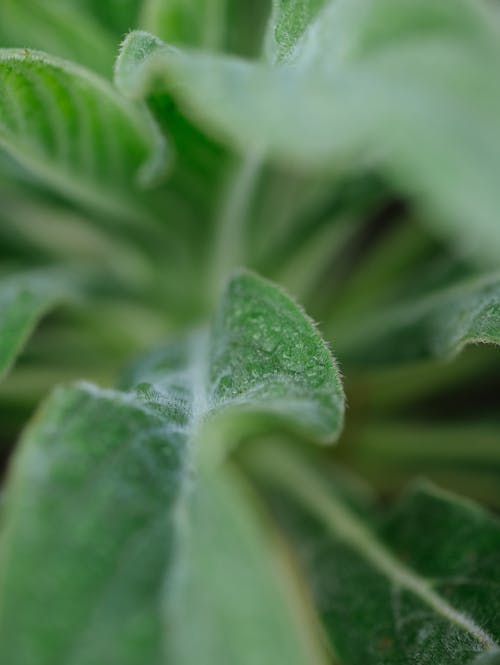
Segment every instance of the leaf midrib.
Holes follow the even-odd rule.
[[[390,552],[352,511],[344,505],[300,459],[294,457],[292,451],[287,449],[286,454],[278,448],[265,450],[260,448],[258,455],[251,460],[262,474],[268,477],[275,484],[282,487],[303,503],[306,509],[320,520],[334,536],[350,546],[362,557],[380,572],[397,588],[404,589],[411,593],[437,613],[469,634],[485,649],[489,650],[500,647],[495,639],[466,614],[461,612],[438,595],[432,588],[428,580],[415,573]]]

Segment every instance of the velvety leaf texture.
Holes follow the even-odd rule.
[[[257,413],[265,420],[279,421],[320,441],[331,441],[337,437],[342,427],[344,399],[340,379],[330,352],[311,322],[298,306],[272,284],[250,273],[245,272],[231,280],[208,333],[197,334],[167,350],[161,350],[140,362],[129,381],[161,394],[172,379],[179,379],[165,371],[173,361],[178,364],[183,357],[187,366],[197,361],[197,371],[192,411],[198,420],[203,420],[209,431],[212,418],[220,425],[237,414],[244,416],[245,412],[252,411],[254,424]],[[194,380],[191,374],[187,380]]]
[[[0,552],[0,654],[2,662],[23,665],[53,665],[71,660],[76,663],[139,664],[160,662],[161,627],[161,585],[172,538],[173,505],[179,489],[182,447],[173,421],[166,420],[142,403],[120,394],[83,386],[58,390],[45,406],[27,432],[12,471]],[[108,640],[110,630],[120,636],[120,640]]]
[[[0,665],[500,665],[500,419],[500,3],[490,0],[0,0]]]
[[[82,665],[104,662],[113,665],[156,663],[173,652],[175,665],[229,661],[236,644],[218,638],[221,631],[242,630],[248,647],[238,659],[243,665],[272,664],[283,658],[305,665],[310,648],[286,602],[286,584],[273,580],[273,556],[257,515],[247,520],[254,508],[236,481],[222,475],[218,483],[211,446],[224,437],[224,428],[216,429],[217,420],[205,421],[217,411],[222,424],[231,412],[240,418],[239,435],[253,433],[255,416],[271,414],[273,430],[278,422],[321,440],[336,438],[342,421],[343,399],[339,375],[323,342],[303,312],[273,285],[245,272],[231,280],[208,336],[197,334],[160,352],[135,369],[129,381],[137,387],[127,392],[102,390],[88,385],[58,390],[38,415],[25,437],[11,473],[0,552],[0,659],[13,665],[56,665],[71,660]],[[196,605],[196,620],[205,626],[207,644],[191,644],[190,634],[170,629],[193,600],[204,595],[205,557],[215,565],[219,538],[227,540],[235,576],[226,580],[228,595],[221,595],[215,615],[210,606]],[[162,618],[164,584],[176,586],[179,566],[170,562],[189,540],[194,519],[195,542],[205,549],[191,560],[181,557],[180,601]],[[204,479],[193,491],[190,478],[199,467]],[[267,600],[257,616],[258,589],[265,590]],[[217,507],[226,495],[231,504],[218,515]],[[121,635],[120,643],[107,639],[109,632]],[[34,578],[30,572],[42,566],[43,574]],[[223,573],[214,568],[212,584]],[[238,588],[240,605],[235,604],[234,588]],[[247,612],[253,618],[245,634]],[[50,597],[51,613],[44,609]]]
[[[368,665],[417,663],[423,665],[468,664],[478,654],[484,652],[485,662],[489,662],[490,652],[496,650],[500,639],[498,581],[500,542],[500,523],[476,505],[425,485],[411,492],[382,526],[353,510],[323,474],[312,471],[303,460],[279,449],[263,451],[254,457],[254,464],[262,478],[272,481],[271,504],[281,525],[292,540],[305,566],[326,631],[342,662]]]
[[[327,4],[327,0],[273,0],[273,12],[269,26],[268,43],[268,57],[273,62],[285,62],[293,59],[295,50],[305,32],[317,16],[321,9]]]

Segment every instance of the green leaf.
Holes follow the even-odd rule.
[[[0,6],[0,46],[7,47],[41,49],[55,55],[73,60],[92,69],[109,78],[112,70],[116,47],[114,38],[98,21],[77,2],[69,2],[65,0],[3,0]],[[109,6],[109,2],[100,4]],[[126,29],[130,29],[133,25],[128,25]]]
[[[406,303],[372,314],[366,320],[357,323],[357,329],[337,338],[336,342],[342,358],[349,362],[366,367],[408,362],[433,358],[451,358],[469,344],[500,344],[500,280],[498,273],[468,280],[422,298],[416,302]]]
[[[163,0],[146,0],[143,12],[143,23],[147,29],[158,35],[167,42],[197,46],[209,49],[218,50],[223,40],[225,27],[224,22],[225,0]]]
[[[235,422],[238,438],[282,425],[322,441],[335,439],[343,421],[343,395],[339,376],[329,351],[304,313],[273,285],[245,272],[231,280],[209,331],[195,333],[148,358],[129,373],[129,392],[108,391],[86,386],[57,391],[28,430],[10,476],[0,550],[0,659],[13,665],[57,665],[71,659],[80,665],[140,665],[159,662],[160,652],[181,649],[176,665],[190,664],[195,646],[174,640],[168,631],[163,645],[161,605],[164,585],[175,584],[177,565],[171,566],[184,539],[178,535],[196,529],[195,542],[206,548],[213,519],[217,536],[203,553],[213,562],[220,538],[227,538],[234,578],[220,598],[217,614],[198,604],[196,621],[204,624],[216,662],[227,662],[235,643],[220,642],[218,635],[244,628],[248,611],[255,612],[256,590],[265,588],[269,603],[248,626],[247,640],[259,637],[267,643],[273,626],[276,640],[263,662],[250,650],[240,653],[239,664],[275,663],[279,653],[302,665],[312,662],[303,655],[299,627],[291,626],[282,583],[275,580],[273,559],[258,518],[247,520],[253,509],[230,478],[214,470],[214,461]],[[199,551],[188,567],[188,587],[182,587],[179,613],[191,605],[192,595],[205,593],[199,585],[205,559]],[[244,578],[248,580],[236,608],[230,590]],[[191,490],[193,470],[200,483]],[[46,599],[51,598],[51,613],[45,612]],[[218,514],[227,497],[227,511]],[[169,612],[168,622],[179,621]]]
[[[337,493],[327,475],[319,473],[290,451],[267,446],[252,449],[249,462],[266,485],[270,484],[271,504],[280,523],[297,548],[316,599],[316,604],[333,647],[341,660],[352,665],[387,665],[417,662],[421,665],[466,665],[479,653],[497,649],[500,637],[497,617],[500,610],[498,590],[500,563],[500,524],[496,519],[474,504],[427,485],[419,486],[404,499],[382,526],[367,513],[358,513]]]
[[[270,530],[265,528],[261,515],[250,492],[234,469],[224,467],[214,475],[201,479],[190,503],[190,523],[182,540],[178,556],[178,571],[167,597],[167,612],[171,662],[177,665],[198,665],[202,663],[244,663],[266,665],[281,663],[308,665],[325,662],[311,638],[315,637],[313,628],[309,636],[308,598],[294,586],[293,574],[284,554],[273,540]]]
[[[269,26],[269,30],[267,38],[267,52],[269,60],[275,63],[293,60],[295,51],[302,37],[318,15],[321,9],[326,6],[329,0],[273,0],[273,10]]]
[[[255,54],[261,46],[262,36],[269,9],[267,0],[239,0],[236,4],[223,0],[145,0],[141,18],[141,27],[169,43],[198,47],[213,51],[226,50],[243,54]]]
[[[344,398],[339,374],[330,352],[312,323],[300,308],[274,285],[249,272],[241,272],[231,280],[219,305],[210,330],[195,334],[166,349],[161,349],[139,363],[128,378],[128,385],[141,385],[143,389],[161,395],[169,385],[173,361],[176,368],[182,363],[196,368],[194,379],[193,417],[203,423],[202,435],[210,440],[210,446],[203,445],[209,455],[218,454],[225,441],[219,429],[239,432],[242,417],[247,428],[258,429],[273,423],[284,424],[298,432],[323,443],[334,440],[340,433],[343,423]]]
[[[104,26],[113,32],[116,37],[121,38],[125,33],[133,28],[137,25],[139,11],[142,4],[142,0],[108,0],[104,3],[99,0],[63,0],[66,4],[70,3],[84,8],[88,14],[97,17]]]
[[[172,50],[162,46],[127,61],[127,77],[133,69],[130,85],[137,91],[159,81],[173,93],[187,114],[212,134],[244,153],[258,148],[276,160],[309,169],[359,170],[371,165],[391,179],[392,183],[433,212],[432,227],[452,240],[465,253],[483,257],[496,264],[500,250],[500,235],[497,218],[499,188],[496,167],[500,154],[500,143],[496,129],[500,106],[500,89],[496,75],[500,58],[496,18],[467,0],[436,5],[432,0],[416,3],[395,3],[390,0],[328,2],[306,29],[301,28],[300,16],[310,17],[314,12],[302,14],[304,3],[297,3],[292,34],[304,32],[289,63],[276,66],[208,53]],[[144,40],[144,35],[132,33],[125,42],[125,52],[133,53],[129,43]]]
[[[11,154],[44,182],[58,191],[93,208],[127,220],[144,217],[141,201],[141,187],[159,175],[164,166],[164,144],[146,116],[132,104],[121,98],[107,82],[77,66],[41,53],[24,50],[0,49],[0,143]]]
[[[24,345],[27,339],[41,317],[54,306],[67,298],[70,290],[68,283],[67,275],[40,271],[9,276],[0,278],[0,378],[7,372]]]
[[[168,420],[144,404],[119,393],[83,386],[56,391],[26,433],[12,470],[7,495],[0,556],[0,653],[2,661],[14,665],[61,665],[70,659],[81,664],[103,662],[123,665],[159,662],[162,627],[160,610],[162,581],[171,546],[173,513],[181,476],[183,441],[175,431],[177,421],[171,416]]]

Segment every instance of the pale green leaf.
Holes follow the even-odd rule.
[[[141,201],[140,187],[156,176],[163,170],[165,145],[146,116],[132,104],[122,98],[109,83],[80,67],[38,52],[24,50],[0,49],[0,144],[11,154],[44,182],[59,192],[97,209],[127,220],[144,217]]]
[[[170,637],[169,662],[179,665],[196,665],[216,663],[240,663],[246,665],[273,665],[284,663],[291,665],[313,665],[326,662],[311,639],[315,637],[313,629],[309,635],[308,599],[295,585],[284,553],[273,540],[272,533],[266,526],[249,490],[233,468],[225,468],[212,475],[201,479],[190,503],[189,523],[180,544],[176,575],[168,587],[167,604],[167,627]]]
[[[174,51],[158,44],[154,51],[140,54],[140,45],[146,39],[142,33],[131,34],[126,40],[118,68],[118,80],[130,77],[129,90],[138,94],[159,82],[175,96],[187,113],[208,131],[244,153],[258,148],[283,163],[291,162],[303,168],[350,170],[373,166],[385,174],[400,189],[418,199],[422,206],[434,212],[433,226],[453,239],[462,251],[497,262],[500,251],[500,234],[497,222],[498,192],[497,166],[500,154],[497,125],[500,108],[500,88],[497,75],[500,59],[498,32],[494,17],[465,0],[449,3],[395,3],[390,0],[348,1],[328,2],[308,27],[294,51],[292,63],[276,65],[195,51]]]
[[[0,377],[6,373],[19,353],[40,318],[54,306],[69,297],[68,277],[62,271],[60,274],[40,271],[25,272],[0,278]]]
[[[175,580],[169,572],[179,546],[178,530],[196,528],[201,547],[206,546],[212,524],[196,511],[216,511],[228,496],[227,512],[219,515],[210,547],[217,547],[219,537],[229,539],[233,581],[228,578],[227,595],[221,594],[216,615],[199,604],[196,621],[203,625],[215,662],[225,662],[235,647],[217,636],[238,627],[244,631],[249,612],[253,616],[245,639],[270,641],[272,626],[275,641],[270,652],[243,651],[237,661],[243,665],[293,658],[296,665],[310,662],[293,614],[286,608],[287,582],[275,580],[273,560],[257,517],[232,482],[213,470],[217,446],[227,442],[228,430],[236,421],[238,438],[266,429],[286,426],[319,441],[333,440],[339,434],[343,413],[343,395],[339,376],[329,351],[304,313],[272,284],[244,272],[231,280],[209,331],[195,333],[140,363],[129,375],[129,392],[106,391],[86,386],[57,391],[27,431],[10,476],[0,552],[0,659],[12,665],[62,665],[70,659],[79,665],[138,665],[161,662],[160,654],[181,649],[175,665],[191,665],[195,647],[163,634],[162,595]],[[187,568],[188,586],[181,589],[180,613],[191,604],[191,593],[202,594],[203,557],[199,552]],[[260,590],[266,589],[267,604],[253,617]],[[238,608],[229,590],[238,586],[241,596]],[[200,467],[204,482],[192,489]],[[178,621],[169,608],[168,623]],[[44,610],[47,598],[51,601],[51,613]],[[203,553],[212,561],[217,550]]]
[[[416,470],[421,475],[456,492],[473,498],[496,509],[500,504],[499,480],[500,466],[500,422],[495,412],[496,403],[493,391],[490,387],[492,412],[489,417],[485,405],[479,404],[480,414],[474,418],[464,414],[459,416],[457,407],[451,408],[456,420],[448,419],[440,401],[446,405],[446,397],[436,396],[433,402],[440,419],[436,422],[425,418],[387,418],[382,421],[370,421],[353,427],[349,434],[349,445],[343,448],[343,459],[349,466],[384,492],[398,491],[412,481]],[[467,412],[472,411],[476,405],[470,404]],[[482,372],[480,381],[484,381]]]
[[[418,487],[405,498],[382,525],[367,513],[359,513],[337,492],[327,474],[315,471],[301,458],[287,450],[269,447],[252,448],[250,462],[267,485],[275,516],[296,547],[303,564],[327,633],[339,658],[350,665],[401,665],[414,662],[420,665],[466,665],[478,654],[497,650],[500,636],[497,618],[499,610],[500,525],[497,519],[474,504],[426,485]]]
[[[351,330],[336,339],[336,343],[341,351],[340,355],[348,361],[365,367],[409,362],[439,357],[444,358],[452,357],[470,344],[500,344],[500,281],[498,273],[468,280],[411,302],[393,306],[373,312],[357,324],[356,330]]]
[[[304,34],[314,21],[323,7],[328,4],[328,0],[273,0],[273,9],[268,29],[267,42],[267,55],[271,62],[285,62],[294,58],[294,52]]]

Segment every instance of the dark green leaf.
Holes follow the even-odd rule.
[[[196,621],[204,624],[215,662],[227,662],[235,645],[218,639],[218,635],[245,628],[247,612],[254,613],[258,590],[270,585],[266,594],[269,603],[248,627],[248,640],[273,638],[272,651],[243,651],[237,661],[243,665],[267,662],[272,665],[278,653],[298,664],[309,662],[293,627],[281,582],[274,583],[273,562],[258,520],[247,522],[252,509],[229,479],[210,470],[227,440],[227,428],[238,422],[238,437],[280,424],[325,442],[338,436],[344,411],[340,379],[329,351],[304,313],[273,285],[245,272],[232,279],[209,331],[194,334],[140,363],[129,377],[130,392],[103,391],[89,386],[57,391],[27,432],[10,476],[0,554],[0,661],[15,665],[60,665],[71,659],[80,665],[141,665],[160,662],[160,653],[181,649],[174,663],[191,665],[195,646],[161,634],[163,583],[175,584],[176,576],[169,576],[172,540],[177,543],[177,527],[190,530],[190,514],[193,509],[195,534],[205,549],[210,524],[204,517],[231,494],[229,512],[220,516],[217,538],[211,540],[212,551],[198,552],[187,568],[188,584],[177,607],[181,615],[191,603],[191,593],[202,594],[204,554],[211,560],[217,555],[218,538],[227,538],[234,567],[227,589],[239,588],[241,606],[236,608],[231,594],[220,597],[217,613],[198,605]],[[200,489],[191,490],[191,475],[201,463],[204,473]],[[252,541],[250,551],[238,540]],[[244,589],[238,586],[243,577],[248,580]],[[52,612],[44,610],[49,597]],[[169,612],[169,623],[179,620]]]
[[[500,344],[500,280],[498,274],[471,279],[409,303],[405,303],[374,313],[356,325],[356,329],[336,339],[344,359],[365,367],[408,362],[437,357],[448,358],[458,353],[466,346],[472,344]]]
[[[269,25],[269,32],[267,41],[268,55],[271,62],[286,62],[294,59],[294,52],[304,34],[324,7],[328,4],[328,0],[273,0],[273,11]]]
[[[0,655],[2,662],[23,665],[59,665],[67,662],[118,665],[160,662],[162,628],[161,613],[161,585],[172,539],[173,512],[181,478],[183,439],[176,430],[177,420],[163,418],[145,404],[119,393],[84,386],[58,390],[41,411],[27,432],[11,473],[1,545],[0,568],[2,584],[0,594]]]
[[[280,522],[297,548],[315,596],[317,607],[335,651],[348,665],[385,665],[415,663],[422,665],[465,665],[477,654],[498,648],[500,633],[497,617],[499,612],[500,525],[496,519],[474,504],[425,485],[410,493],[381,527],[372,519],[353,510],[337,492],[326,476],[315,471],[301,459],[286,451],[269,447],[252,450],[251,461],[257,473],[275,488],[270,490],[272,505]]]

